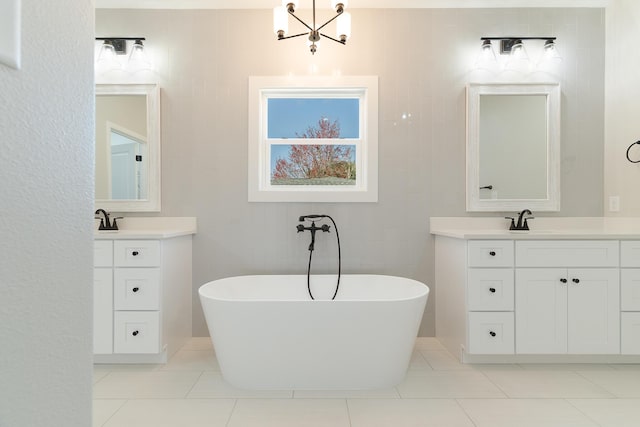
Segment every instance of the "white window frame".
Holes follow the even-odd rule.
[[[249,80],[249,104],[248,119],[249,125],[248,158],[249,162],[248,175],[248,202],[378,202],[378,78],[374,76],[320,77],[263,77],[251,76]],[[277,97],[296,98],[360,98],[359,138],[337,139],[269,139],[267,133],[268,114],[267,107],[268,99]],[[331,144],[356,146],[356,185],[271,185],[270,146],[278,144],[297,145],[301,144],[318,145]]]

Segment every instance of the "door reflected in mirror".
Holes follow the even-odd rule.
[[[111,85],[103,84],[96,86],[96,142],[95,187],[96,207],[120,212],[139,211],[158,211],[160,207],[160,132],[159,109],[159,88],[155,85]]]
[[[147,191],[148,181],[146,174],[148,158],[147,141],[147,124],[146,95],[98,95],[96,99],[96,186],[95,193],[97,199],[128,200],[142,200],[147,198]]]

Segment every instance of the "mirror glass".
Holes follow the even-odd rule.
[[[559,209],[559,86],[535,84],[470,85],[468,89],[467,191],[467,211],[506,211],[528,209],[552,211]]]
[[[96,85],[96,166],[95,189],[96,207],[120,212],[135,211],[156,211],[160,209],[159,174],[159,156],[160,152],[159,125],[159,92],[156,85]]]

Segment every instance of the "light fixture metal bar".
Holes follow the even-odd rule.
[[[346,41],[339,40],[325,34],[321,33],[319,33],[320,35],[321,36],[334,41],[335,42],[345,45],[346,43]]]
[[[338,13],[330,19],[317,29],[317,31],[319,31],[327,25],[332,22],[336,19],[342,14],[340,13]]]
[[[297,37],[304,36],[310,34],[310,32],[305,32],[307,33],[301,33],[293,35],[287,36],[279,37],[279,40],[283,40]]]
[[[95,37],[95,40],[103,40],[101,41],[108,40],[139,40],[146,41],[146,38],[144,37]]]
[[[314,29],[312,28],[301,19],[300,18],[296,16],[294,12],[289,11],[288,13],[292,16],[308,29],[311,31],[314,31]]]
[[[480,40],[555,40],[558,38],[556,37],[518,37],[520,36],[513,37],[509,37],[506,36],[502,37],[481,37]]]

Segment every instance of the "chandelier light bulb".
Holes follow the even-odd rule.
[[[348,12],[344,12],[338,16],[337,21],[336,27],[337,33],[337,38],[344,43],[350,38],[351,34],[351,14]]]
[[[288,13],[285,6],[279,6],[274,8],[273,13],[273,21],[274,31],[279,38],[284,37],[288,32]]]

